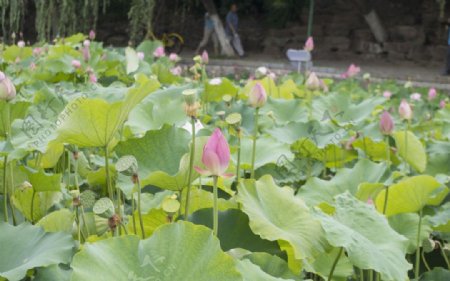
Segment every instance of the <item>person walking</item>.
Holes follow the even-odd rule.
[[[214,23],[209,14],[210,13],[205,13],[205,18],[204,29],[203,38],[201,42],[199,44],[196,50],[196,54],[200,54],[201,50],[205,48],[206,47],[208,43],[210,38],[212,37],[212,39],[214,47],[214,54],[217,56],[219,53],[219,43],[217,35],[215,31]]]
[[[447,76],[450,75],[450,27],[449,29],[450,23],[450,18],[448,18],[446,23],[447,37],[447,46],[448,44],[447,51],[447,56],[446,69],[445,69],[443,74]]]
[[[237,52],[240,57],[244,57],[244,51],[238,33],[238,25],[239,19],[237,14],[237,10],[238,10],[237,4],[233,3],[230,7],[230,11],[228,13],[226,17],[226,32],[229,39],[236,52]]]

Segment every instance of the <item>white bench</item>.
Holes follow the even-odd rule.
[[[301,71],[305,72],[310,70],[313,66],[312,61],[312,57],[310,52],[304,50],[288,49],[286,53],[287,56],[291,64],[296,71],[300,73]]]

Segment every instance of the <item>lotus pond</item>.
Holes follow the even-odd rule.
[[[209,59],[206,53],[181,64],[177,55],[164,53],[158,42],[145,41],[136,48],[110,49],[79,34],[47,44],[31,47],[22,43],[2,47],[0,65],[0,280],[86,281],[135,280],[197,281],[372,280],[401,281],[409,280],[450,281],[450,202],[448,198],[450,173],[450,109],[447,93],[389,82],[375,83],[354,65],[338,80],[320,79],[313,73],[305,77],[299,74],[277,75],[263,66],[249,74],[250,78],[234,77],[214,77],[207,71]]]

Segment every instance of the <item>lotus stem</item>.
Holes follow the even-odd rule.
[[[256,145],[258,130],[258,124],[259,108],[256,108],[255,113],[254,120],[254,124],[253,143],[252,151],[251,168],[251,178],[255,178],[255,168],[256,150]]]
[[[213,201],[213,232],[216,237],[218,234],[218,189],[217,184],[218,180],[218,176],[213,176]]]
[[[136,223],[135,212],[136,209],[134,197],[134,192],[132,195],[132,202],[131,200],[132,208],[132,221],[134,234],[137,235]]]
[[[443,257],[449,270],[450,270],[450,263],[448,257],[446,255],[444,248],[443,248],[441,243],[438,241],[436,242],[438,243],[440,250],[441,254]]]
[[[30,215],[31,223],[34,224],[34,204],[36,192],[33,187],[33,191],[31,200]]]
[[[431,271],[431,269],[426,259],[424,253],[425,255],[424,251],[421,251],[421,257],[424,264],[427,270],[427,271]]]
[[[369,275],[369,281],[373,281],[373,270],[371,269],[368,271]]]
[[[407,162],[406,158],[408,151],[408,134],[410,127],[410,123],[408,119],[406,126],[405,133],[405,149],[404,153],[405,169],[405,173],[406,175],[409,174],[409,164]]]
[[[385,194],[383,209],[383,215],[385,215],[387,210],[388,199],[389,193],[389,187],[387,186],[384,188],[386,189]]]
[[[14,180],[13,163],[11,160],[10,165],[10,174],[11,186],[10,184],[11,191],[9,199],[9,203],[10,205],[13,222],[13,225],[16,226],[17,224],[17,222],[14,207],[11,200],[11,195],[14,194],[15,191]]]
[[[191,123],[192,135],[191,146],[189,163],[188,180],[188,184],[186,196],[185,209],[185,220],[188,220],[190,203],[190,196],[192,184],[192,178],[194,162],[195,154],[195,141],[196,137],[195,128],[195,121],[196,123],[195,117],[191,117]]]
[[[236,186],[240,185],[239,184],[240,172],[240,167],[241,149],[241,137],[240,128],[237,128],[238,142],[237,153],[237,157],[236,174]]]
[[[363,269],[359,269],[359,273],[360,281],[364,281],[364,273]]]
[[[139,177],[137,177],[138,195],[138,200],[137,204],[138,214],[141,231],[142,239],[145,239],[145,233],[144,226],[141,209],[141,186]]]
[[[70,179],[71,171],[70,172],[71,168],[71,162],[70,151],[67,151],[67,161],[68,165],[67,170],[67,188],[70,188],[70,183],[71,183]]]
[[[110,198],[112,202],[114,199],[113,189],[112,188],[110,175],[109,164],[109,153],[108,146],[107,144],[104,148],[105,154],[105,159],[106,179],[106,183],[108,191],[109,198]]]
[[[7,172],[7,163],[8,155],[4,156],[3,167],[3,185],[4,191],[3,195],[4,211],[4,220],[7,224],[9,222],[8,213],[8,205],[7,207],[8,199],[8,191],[6,174]]]
[[[341,247],[334,261],[331,269],[327,280],[330,281],[331,281],[336,267],[341,256],[343,251],[343,247]]]
[[[419,221],[418,226],[417,239],[416,241],[417,245],[416,254],[415,273],[415,279],[418,280],[420,272],[420,254],[421,250],[420,243],[420,237],[422,222],[422,208],[419,212]]]
[[[84,210],[83,206],[81,204],[81,213],[83,221],[83,225],[84,224],[86,229],[87,237],[91,236],[90,235],[89,227],[88,226],[87,221]]]

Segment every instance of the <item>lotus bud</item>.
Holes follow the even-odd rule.
[[[383,134],[388,135],[390,135],[393,131],[395,126],[394,123],[392,116],[390,115],[388,111],[384,111],[381,115],[380,122],[380,130]]]
[[[305,50],[309,52],[313,51],[314,47],[314,42],[313,37],[309,36],[305,43],[304,50]]]
[[[399,114],[401,118],[407,120],[411,120],[412,118],[413,113],[411,107],[408,102],[404,99],[403,99],[400,104],[399,109]]]
[[[268,67],[260,66],[262,67],[258,67],[255,72],[255,77],[258,79],[260,79],[268,75],[269,71],[267,68]]]
[[[71,65],[72,63],[72,65],[75,69],[79,69],[81,66],[81,62],[78,60],[72,60]]]
[[[355,64],[351,64],[345,73],[341,74],[341,77],[344,78],[351,78],[357,75],[361,71],[360,67],[356,66]]]
[[[137,52],[137,56],[139,59],[140,60],[144,60],[145,56],[144,52]]]
[[[33,55],[37,57],[42,53],[42,49],[38,47],[37,47],[33,49]]]
[[[321,88],[321,84],[320,80],[314,72],[312,72],[307,79],[305,84],[308,89],[313,91],[318,90]]]
[[[84,40],[83,45],[85,47],[90,47],[90,42],[91,44],[90,40],[86,40],[88,39]]]
[[[91,56],[90,53],[89,47],[86,47],[86,45],[83,49],[83,58],[85,62],[88,62],[89,61]]]
[[[171,73],[176,76],[180,76],[182,72],[182,68],[180,66],[176,66],[178,67],[175,67],[171,69],[170,70]]]
[[[153,56],[157,58],[159,58],[165,56],[165,52],[164,47],[160,46],[158,47],[157,47],[153,53]]]
[[[254,87],[252,89],[249,94],[249,98],[248,99],[249,103],[252,107],[259,108],[263,106],[266,102],[267,100],[267,96],[266,92],[264,88],[260,83],[256,83]]]
[[[204,64],[208,64],[209,62],[209,56],[207,51],[205,50],[204,50],[201,56],[202,63]]]
[[[186,115],[190,117],[195,118],[197,117],[197,111],[200,107],[200,105],[197,101],[197,91],[193,89],[187,89],[189,90],[184,90],[182,93],[184,97],[185,101],[185,109]]]
[[[89,80],[90,82],[95,84],[95,82],[96,84],[98,80],[95,74],[93,73],[92,72],[89,76]]]
[[[441,100],[439,104],[439,107],[442,109],[446,107],[446,101],[445,100]]]
[[[222,176],[226,176],[225,171],[227,170],[230,160],[230,153],[229,146],[227,142],[220,129],[216,129],[208,140],[203,149],[202,162],[206,169],[195,167],[196,171],[204,175]]]
[[[437,92],[435,88],[430,88],[428,94],[428,99],[429,101],[434,100],[437,96]]]
[[[389,91],[384,91],[383,93],[383,97],[387,98],[385,99],[390,99],[392,95],[393,94]]]
[[[180,57],[175,53],[171,53],[169,56],[169,60],[175,63],[179,61],[180,59]]]
[[[4,73],[0,71],[0,100],[4,100],[8,102],[12,100],[16,97],[16,90],[14,85],[12,82]]]
[[[20,42],[19,40],[17,44],[19,48],[24,48],[25,46],[25,42],[22,40],[20,40]]]
[[[89,34],[89,38],[90,40],[94,40],[96,36],[96,34],[94,30],[90,30]]]

